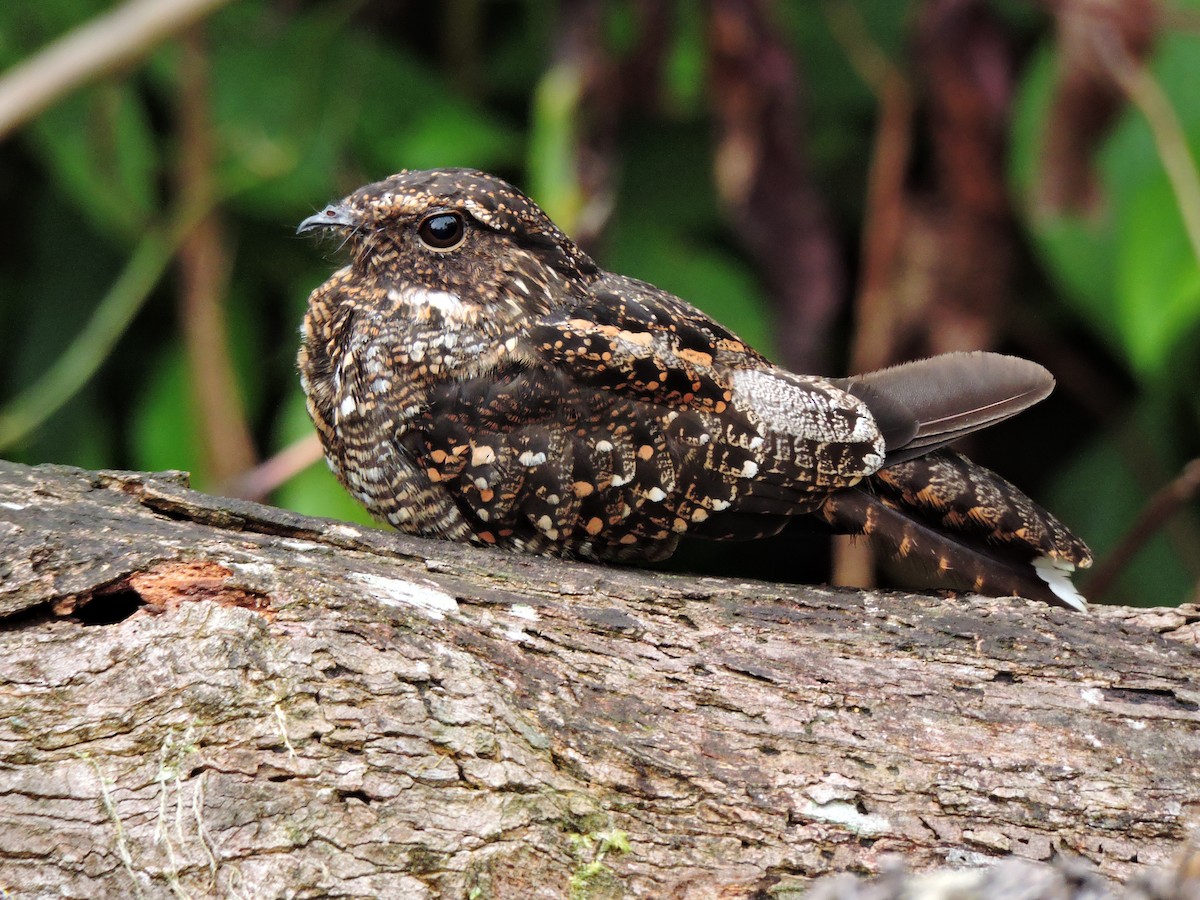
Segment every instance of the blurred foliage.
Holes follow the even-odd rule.
[[[1152,491],[1172,477],[1197,450],[1200,372],[1200,276],[1195,237],[1187,234],[1178,196],[1168,178],[1146,116],[1127,107],[1095,155],[1102,205],[1085,213],[1051,213],[1040,202],[1037,179],[1053,84],[1060,63],[1050,43],[1040,46],[1027,64],[1013,115],[1011,177],[1018,207],[1023,212],[1033,245],[1055,290],[1054,299],[1069,304],[1078,322],[1107,347],[1116,366],[1137,385],[1130,409],[1119,411],[1061,470],[1047,499],[1063,518],[1078,525],[1101,554],[1115,544]],[[1128,602],[1150,604],[1168,597],[1195,597],[1195,563],[1200,557],[1194,526],[1158,534],[1123,576],[1119,595]],[[1169,100],[1188,143],[1193,169],[1200,158],[1200,99],[1193,86],[1200,82],[1200,36],[1166,33],[1146,66]],[[1194,1],[1179,6],[1200,9]]]
[[[294,238],[294,223],[357,185],[402,169],[466,164],[496,172],[527,188],[566,224],[583,203],[573,172],[574,108],[580,86],[554,56],[556,5],[547,1],[441,4],[240,0],[207,21],[215,195],[231,258],[229,337],[242,399],[262,458],[310,432],[294,369],[296,331],[308,294],[338,262],[336,247]],[[1022,2],[995,2],[994,11],[1024,55],[1012,132],[1010,184],[1033,251],[1016,303],[1041,327],[1081,342],[1083,354],[1129,389],[1129,407],[1072,429],[1057,446],[1032,451],[1044,483],[1029,485],[1102,553],[1120,537],[1146,499],[1200,447],[1197,334],[1200,323],[1200,268],[1150,130],[1137,110],[1126,110],[1098,157],[1105,206],[1089,216],[1046,216],[1036,201],[1037,174],[1057,59],[1051,21]],[[139,67],[65,98],[0,146],[0,182],[10,237],[0,249],[0,409],[27,391],[81,334],[96,342],[86,323],[148,233],[177,220],[179,48],[168,44]],[[650,281],[692,300],[764,350],[773,345],[768,297],[730,230],[713,187],[704,18],[701,4],[679,3],[662,71],[660,110],[621,123],[615,203],[597,256],[608,267]],[[0,452],[18,460],[87,466],[189,469],[200,488],[216,488],[200,445],[174,281],[168,271],[146,298],[127,297],[136,316],[94,376],[38,428]],[[779,3],[777,17],[805,73],[807,118],[804,129],[817,181],[830,203],[849,258],[858,246],[878,105],[829,27],[827,3]],[[1194,589],[1200,548],[1179,540],[1194,525],[1186,515],[1183,530],[1157,537],[1112,598],[1154,604],[1185,600]],[[0,66],[7,67],[108,6],[98,0],[0,4]],[[1195,160],[1200,147],[1200,37],[1180,33],[1163,38],[1150,66],[1181,122]],[[366,521],[323,466],[315,466],[277,490],[274,501],[302,511]],[[878,48],[897,61],[907,52],[913,5],[892,0],[862,0],[855,5]],[[638,37],[637,3],[611,2],[604,37],[615,56],[630,52]]]

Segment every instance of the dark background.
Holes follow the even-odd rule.
[[[353,188],[401,169],[464,164],[493,171],[521,186],[608,268],[649,280],[696,303],[776,359],[802,371],[842,374],[950,349],[993,348],[1039,360],[1059,377],[1058,392],[1038,408],[977,438],[968,450],[1052,508],[1097,550],[1100,570],[1084,590],[1114,602],[1156,605],[1195,600],[1200,572],[1200,526],[1196,501],[1200,367],[1200,177],[1200,4],[909,0],[613,2],[317,2],[249,0],[219,4],[196,25],[139,48],[136,23],[106,38],[122,58],[22,117],[3,116],[24,65],[53,42],[116,7],[92,0],[0,4],[0,100],[0,455],[25,462],[191,471],[198,488],[260,496],[309,513],[364,519],[311,452],[310,428],[293,366],[305,296],[339,264],[336,245],[295,238],[295,223]],[[826,576],[820,539],[692,553],[686,567]],[[1131,536],[1150,538],[1136,554],[1114,549]]]

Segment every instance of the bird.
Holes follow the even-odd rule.
[[[1055,379],[1036,362],[989,352],[957,352],[844,378],[797,374],[774,364],[695,306],[646,282],[604,271],[527,196],[500,178],[472,169],[407,170],[362,187],[300,222],[297,233],[330,232],[340,237],[349,262],[311,293],[301,329],[300,380],[329,465],[346,489],[374,515],[406,533],[602,563],[654,563],[670,557],[683,539],[749,540],[776,535],[792,520],[809,516],[835,532],[868,536],[894,555],[926,566],[940,585],[992,596],[1021,596],[1080,611],[1087,606],[1070,575],[1093,560],[1086,544],[1010,482],[948,447],[955,440],[1014,415],[1050,394]]]

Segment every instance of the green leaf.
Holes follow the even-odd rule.
[[[357,120],[356,144],[363,156],[378,171],[370,177],[382,177],[402,169],[461,165],[484,169],[502,169],[520,160],[522,138],[514,129],[460,97],[434,69],[418,62],[395,47],[381,45],[365,36],[357,35],[343,62],[361,84],[363,113]]]
[[[218,175],[225,189],[239,191],[235,204],[264,218],[292,217],[306,206],[324,202],[342,189],[337,180],[340,164],[362,111],[358,69],[341,65],[353,35],[345,27],[346,12],[341,6],[325,6],[287,19],[274,16],[257,4],[235,4],[211,19],[212,108],[221,164]],[[174,91],[175,77],[172,54],[158,56],[156,71],[166,90]]]
[[[1120,223],[1117,264],[1118,325],[1129,357],[1137,371],[1146,376],[1160,376],[1175,345],[1200,322],[1200,268],[1186,233],[1176,197],[1164,173],[1147,183],[1132,197]]]
[[[155,212],[160,165],[157,146],[143,105],[131,82],[105,84],[73,94],[43,114],[31,125],[29,135],[58,183],[62,195],[72,201],[91,220],[97,232],[106,235],[118,234],[131,242],[145,230]]]
[[[1042,49],[1027,70],[1015,106],[1010,175],[1038,251],[1055,281],[1088,323],[1128,358],[1132,367],[1145,378],[1161,377],[1176,345],[1200,322],[1200,273],[1179,212],[1177,200],[1166,177],[1151,130],[1139,110],[1128,108],[1094,159],[1103,197],[1103,208],[1089,216],[1050,214],[1039,202],[1038,170],[1045,155],[1044,139],[1057,70],[1057,58],[1047,49]],[[1200,80],[1200,42],[1190,36],[1173,35],[1159,44],[1151,68],[1170,98],[1191,140],[1193,159],[1200,147],[1200,102],[1191,86]]]
[[[1047,48],[1041,48],[1029,64],[1015,100],[1010,149],[1009,172],[1018,207],[1030,229],[1037,250],[1049,273],[1065,297],[1088,324],[1115,346],[1119,346],[1116,322],[1116,297],[1112,286],[1114,275],[1115,226],[1111,213],[1105,212],[1090,216],[1051,213],[1041,202],[1039,181],[1052,93],[1057,70],[1055,55]]]
[[[210,478],[200,451],[200,437],[196,426],[197,410],[187,375],[184,351],[180,344],[172,343],[161,351],[147,369],[147,377],[143,392],[137,399],[131,426],[130,440],[134,468],[150,471],[177,469],[192,473],[192,485],[202,490],[210,486]]]
[[[381,174],[389,174],[401,168],[429,168],[460,166],[492,170],[508,167],[519,159],[520,135],[483,114],[447,100],[433,105],[412,119],[404,129],[396,129],[388,135],[377,137],[373,145],[373,156],[379,160]]]
[[[550,67],[538,82],[534,94],[529,149],[529,191],[551,218],[568,234],[573,234],[584,205],[584,198],[575,169],[578,107],[582,88],[582,74],[576,66],[561,64]]]
[[[21,259],[27,264],[0,277],[0,334],[6,335],[7,352],[0,361],[0,411],[9,411],[59,360],[91,318],[94,305],[120,269],[122,259],[106,242],[96,239],[87,227],[81,227],[74,204],[52,192],[24,212],[23,235],[29,242],[29,251]],[[96,379],[5,454],[32,463],[52,461],[87,467],[112,467],[116,444],[111,411],[103,401],[112,394]],[[64,235],[72,235],[71,265],[63,265]]]
[[[103,0],[40,0],[35,3],[10,2],[0,4],[0,66],[7,67],[36,52],[51,42],[100,13],[109,11],[112,4]]]
[[[666,61],[664,73],[664,92],[667,102],[676,115],[695,116],[703,111],[705,103],[705,82],[708,51],[705,32],[705,17],[699,4],[684,3],[676,5],[674,34]]]

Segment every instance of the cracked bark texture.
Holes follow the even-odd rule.
[[[192,492],[181,477],[0,464],[0,888],[23,897],[785,897],[834,872],[879,873],[894,853],[912,870],[1081,855],[1113,882],[1168,864],[1200,823],[1200,609],[1100,609],[1083,616],[1020,600],[943,597],[693,578],[540,559],[415,539]]]

